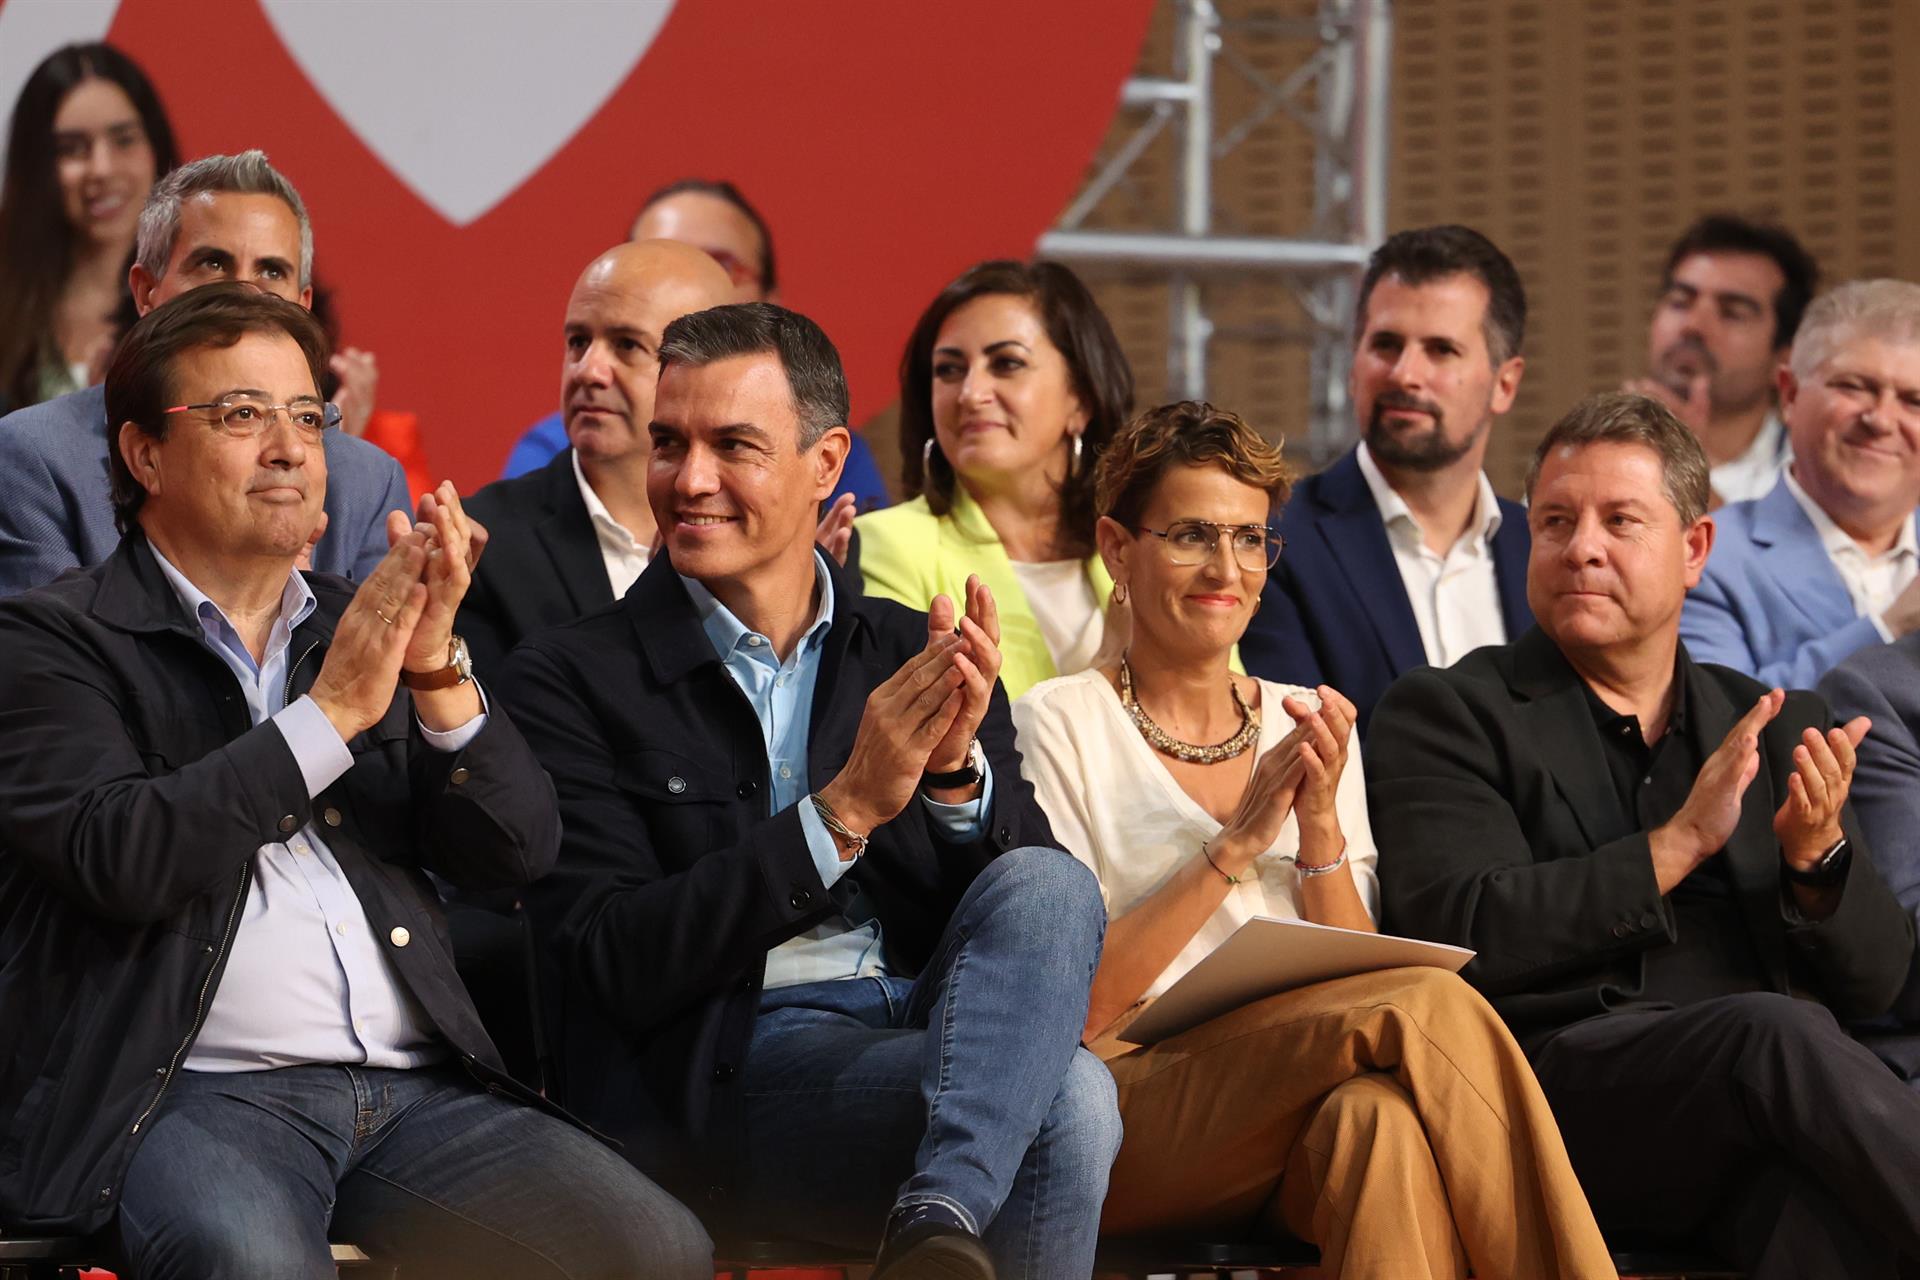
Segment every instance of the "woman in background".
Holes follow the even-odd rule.
[[[1115,1076],[1125,1137],[1111,1174],[1102,1230],[1127,1236],[1217,1230],[1295,1235],[1320,1245],[1324,1273],[1348,1280],[1460,1280],[1587,1280],[1615,1273],[1546,1101],[1520,1048],[1487,1002],[1452,972],[1406,967],[1315,983],[1247,1004],[1147,1047],[1120,1038],[1144,1007],[1256,915],[1372,932],[1378,900],[1376,864],[1349,701],[1327,686],[1312,690],[1234,675],[1229,660],[1282,546],[1267,524],[1289,492],[1280,452],[1234,415],[1186,401],[1144,413],[1109,445],[1099,476],[1099,548],[1132,617],[1129,647],[1108,665],[1038,684],[1013,706],[1023,766],[1059,842],[1098,874],[1111,920],[1091,989],[1087,1037]]]
[[[1106,611],[1112,583],[1094,548],[1094,475],[1101,450],[1132,409],[1132,374],[1110,325],[1078,277],[1058,264],[990,261],[971,268],[942,290],[914,328],[901,364],[901,450],[905,488],[918,498],[856,519],[865,589],[924,611],[937,594],[963,599],[968,575],[979,574],[999,605],[1004,662],[1000,678],[1011,698],[1042,679],[1091,665],[1108,639]]]
[[[10,411],[98,382],[118,333],[117,316],[125,296],[139,215],[154,181],[179,163],[172,130],[153,86],[134,61],[108,44],[69,44],[50,55],[29,75],[13,110],[0,203],[0,411]]]

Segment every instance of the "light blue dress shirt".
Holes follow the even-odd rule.
[[[728,673],[748,699],[762,728],[769,765],[771,815],[798,803],[800,824],[823,885],[832,888],[854,864],[841,860],[837,846],[808,797],[808,750],[812,704],[826,636],[832,624],[835,600],[831,579],[816,554],[816,580],[820,601],[815,620],[783,663],[767,636],[751,631],[697,580],[681,576],[708,638]],[[808,982],[887,974],[880,924],[855,896],[839,915],[778,945],[768,953],[764,985],[768,989]],[[922,795],[923,802],[949,840],[962,844],[979,838],[991,808],[992,778],[988,768],[979,799],[963,805],[940,804]]]
[[[183,1065],[194,1072],[241,1072],[312,1063],[345,1063],[384,1067],[414,1067],[437,1061],[446,1053],[429,1021],[392,968],[384,950],[393,940],[375,934],[358,899],[315,824],[310,822],[286,841],[263,844],[254,857],[249,895],[202,1029]],[[349,771],[354,758],[332,724],[308,695],[286,702],[291,675],[312,651],[290,652],[292,633],[318,606],[311,590],[298,572],[291,574],[258,665],[222,610],[155,549],[155,557],[182,604],[200,622],[204,645],[232,671],[245,697],[254,727],[270,719],[286,740],[313,798]],[[451,732],[421,731],[437,750],[459,751],[485,726],[485,712]]]

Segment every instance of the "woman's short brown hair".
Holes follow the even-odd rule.
[[[1158,484],[1176,465],[1217,466],[1235,479],[1268,493],[1271,517],[1277,515],[1289,496],[1294,474],[1279,449],[1237,415],[1204,402],[1181,401],[1150,409],[1136,416],[1111,440],[1101,457],[1096,488],[1097,512],[1128,526],[1137,523]]]

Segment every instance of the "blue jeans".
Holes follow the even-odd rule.
[[[399,1265],[406,1277],[665,1278],[711,1280],[711,1246],[697,1218],[592,1137],[528,1105],[489,1093],[456,1067],[401,1070],[338,1066],[303,1066],[236,1074],[180,1073],[125,1177],[116,1225],[134,1278],[332,1280],[328,1233]]]
[[[1089,870],[1056,849],[1010,851],[988,866],[964,895],[927,969],[914,981],[894,977],[812,983],[765,992],[744,1070],[745,1119],[740,1188],[756,1229],[852,1247],[873,1246],[889,1208],[931,1201],[946,1205],[979,1230],[1003,1280],[1069,1280],[1092,1271],[1100,1211],[1121,1134],[1115,1088],[1106,1067],[1078,1044],[1106,923],[1097,883]]]

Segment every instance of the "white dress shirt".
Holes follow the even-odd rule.
[[[314,819],[285,841],[260,845],[252,862],[249,892],[218,987],[184,1066],[193,1072],[241,1072],[313,1063],[402,1068],[426,1065],[446,1054],[429,1021],[394,970],[384,950],[396,941],[375,933],[355,892],[321,835],[320,811]],[[332,724],[308,695],[287,703],[284,696],[299,663],[318,660],[308,651],[289,653],[292,633],[317,605],[302,575],[292,572],[258,665],[220,608],[155,549],[155,558],[184,607],[200,623],[203,644],[230,669],[244,694],[254,726],[270,719],[286,740],[313,798],[351,769],[354,758]],[[442,734],[421,727],[429,745],[457,752],[485,726],[485,711],[464,725]]]
[[[1884,620],[1884,612],[1920,571],[1920,543],[1916,539],[1915,518],[1911,515],[1902,524],[1896,542],[1888,551],[1871,556],[1805,492],[1789,469],[1784,473],[1785,485],[1811,521],[1828,556],[1847,589],[1857,614],[1869,618],[1887,643],[1897,639]]]
[[[650,561],[651,545],[638,542],[629,530],[614,517],[586,479],[576,450],[572,458],[574,474],[596,536],[614,599],[621,600]]]
[[[1789,454],[1789,445],[1784,425],[1776,410],[1768,414],[1751,444],[1740,456],[1710,468],[1710,487],[1726,503],[1759,499],[1772,489]]]
[[[1503,518],[1495,494],[1484,472],[1479,475],[1475,510],[1468,527],[1443,557],[1430,549],[1410,508],[1386,480],[1363,442],[1356,451],[1359,466],[1378,508],[1419,632],[1428,664],[1445,668],[1476,648],[1508,642],[1491,544]]]
[[[1036,684],[1012,706],[1023,770],[1059,844],[1095,872],[1111,918],[1119,918],[1159,890],[1223,826],[1183,790],[1130,720],[1110,682],[1098,670],[1090,670]],[[1255,915],[1299,920],[1297,857],[1300,841],[1296,818],[1289,813],[1275,841],[1147,989],[1146,997],[1158,996]],[[1358,735],[1353,736],[1336,794],[1336,806],[1352,875],[1369,915],[1378,915],[1377,857],[1367,810]],[[1283,697],[1298,696],[1311,707],[1320,701],[1310,690],[1261,680],[1259,754],[1272,749],[1295,725],[1281,705]]]

